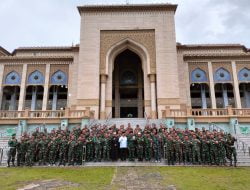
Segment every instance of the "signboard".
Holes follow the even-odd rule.
[[[16,129],[14,128],[7,128],[6,131],[6,135],[7,137],[11,137],[12,135],[16,133]]]

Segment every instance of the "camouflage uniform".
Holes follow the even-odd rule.
[[[158,136],[154,135],[152,137],[153,143],[153,147],[154,157],[155,161],[160,161],[160,142]]]
[[[15,138],[15,134],[14,136],[13,134],[12,139],[11,138],[8,142],[9,149],[10,148],[8,152],[8,157],[7,164],[8,162],[8,167],[10,167],[10,161],[11,161],[13,166],[15,166],[14,162],[15,160],[16,153],[16,149],[18,144],[17,140]]]
[[[145,159],[146,161],[150,161],[151,160],[152,150],[152,140],[150,136],[144,136],[144,140],[145,150],[144,148],[145,152]]]
[[[65,139],[64,138],[61,142],[59,149],[59,165],[65,165],[65,164],[67,161],[67,157],[68,145],[68,141]]]
[[[43,139],[38,142],[38,146],[37,146],[39,150],[38,161],[39,159],[39,165],[43,164],[44,166],[47,160],[46,158],[47,154],[46,156],[48,145],[47,140]]]
[[[87,154],[86,158],[87,156],[87,161],[92,161],[94,158],[94,148],[93,137],[91,136],[90,135],[87,139],[86,144],[86,148]]]
[[[109,137],[105,137],[103,140],[103,159],[107,161],[111,160],[110,159],[110,153],[111,141]]]
[[[236,150],[234,144],[234,142],[237,140],[233,137],[229,137],[228,141],[227,139],[227,144],[229,152],[230,167],[231,165],[232,167],[232,163],[234,159],[234,166],[236,166],[237,160],[237,155]]]
[[[101,138],[96,136],[93,138],[94,145],[95,155],[94,161],[101,161]]]
[[[35,157],[36,147],[37,145],[35,141],[33,140],[35,139],[32,139],[28,141],[27,145],[27,149],[26,160],[25,158],[26,162],[26,165],[29,166],[33,166]]]
[[[217,149],[216,140],[212,139],[209,140],[210,144],[209,142],[210,148],[210,152],[209,150],[210,158],[210,164],[217,164],[217,165],[219,164],[218,157],[218,153]]]
[[[69,146],[68,151],[68,161],[69,165],[74,165],[75,161],[75,152],[77,144],[78,143],[74,140],[76,139],[71,139],[70,143],[69,141],[69,145],[68,148]]]
[[[172,164],[173,166],[174,164],[174,146],[173,142],[174,143],[172,139],[166,139],[165,144],[166,149],[166,153],[168,165]]]
[[[221,165],[225,165],[226,163],[226,156],[225,141],[221,139],[218,141],[218,152],[219,156],[218,154],[219,158],[219,164]]]
[[[176,162],[179,162],[180,165],[183,159],[181,158],[183,157],[182,152],[182,141],[179,139],[178,138],[175,142],[174,146],[174,150],[175,154]]]
[[[202,138],[201,141],[201,154],[202,162],[203,164],[207,164],[210,163],[209,147],[209,141],[208,141],[204,138]]]
[[[78,165],[82,165],[83,157],[83,148],[84,144],[82,139],[78,139],[76,147],[76,161]]]
[[[190,145],[190,141],[188,140],[184,140],[183,143],[183,152],[184,164],[190,163],[191,162],[190,153],[191,149]]]
[[[58,147],[58,144],[56,140],[52,140],[49,145],[49,161],[50,165],[51,165],[55,164],[56,160],[56,155]]]
[[[138,159],[139,161],[143,161],[143,152],[144,142],[144,138],[142,136],[138,136],[137,141],[137,153]]]
[[[135,144],[136,146],[135,142],[136,144],[136,139],[134,135],[129,135],[128,138],[128,145],[129,157],[129,161],[134,161],[135,159]]]
[[[200,141],[197,139],[193,139],[192,142],[192,160],[193,164],[196,164],[198,162],[200,165],[201,163],[200,148]]]

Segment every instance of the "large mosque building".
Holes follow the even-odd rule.
[[[81,18],[80,41],[79,45],[66,47],[21,47],[16,49],[11,53],[0,47],[0,131],[3,137],[14,131],[20,134],[24,131],[34,130],[38,126],[45,123],[48,127],[84,125],[93,120],[107,121],[111,118],[135,118],[144,118],[164,122],[167,126],[190,127],[208,127],[213,123],[227,131],[237,133],[250,133],[250,50],[243,45],[237,44],[201,44],[193,45],[177,43],[175,29],[175,13],[178,5],[170,4],[142,4],[138,5],[89,5],[77,7]]]

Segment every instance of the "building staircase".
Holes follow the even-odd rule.
[[[151,124],[153,123],[157,125],[157,127],[158,127],[165,122],[164,121],[159,119],[157,120],[142,118],[110,118],[106,120],[94,120],[90,121],[90,127],[92,124],[92,126],[96,124],[104,124],[108,126],[111,126],[115,124],[118,128],[119,127],[123,124],[126,128],[127,127],[129,123],[134,128],[138,125],[142,128],[144,128],[146,124]],[[234,135],[237,139],[237,143],[235,144],[237,152],[238,165],[241,166],[250,166],[250,134],[248,135]],[[7,160],[8,143],[9,137],[6,137],[0,136],[0,148],[3,150],[2,155],[2,165],[5,165]],[[0,152],[0,162],[1,160],[1,150]],[[216,130],[219,130],[219,126],[218,129]]]
[[[250,166],[250,135],[236,135],[237,140],[236,147],[237,153],[238,165],[241,166]]]
[[[9,137],[0,137],[0,165],[8,163],[7,162],[7,157],[8,145]]]

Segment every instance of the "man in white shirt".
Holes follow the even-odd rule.
[[[122,161],[126,160],[126,156],[127,146],[127,137],[125,136],[125,132],[123,132],[121,137],[119,138],[120,148],[120,156]]]

